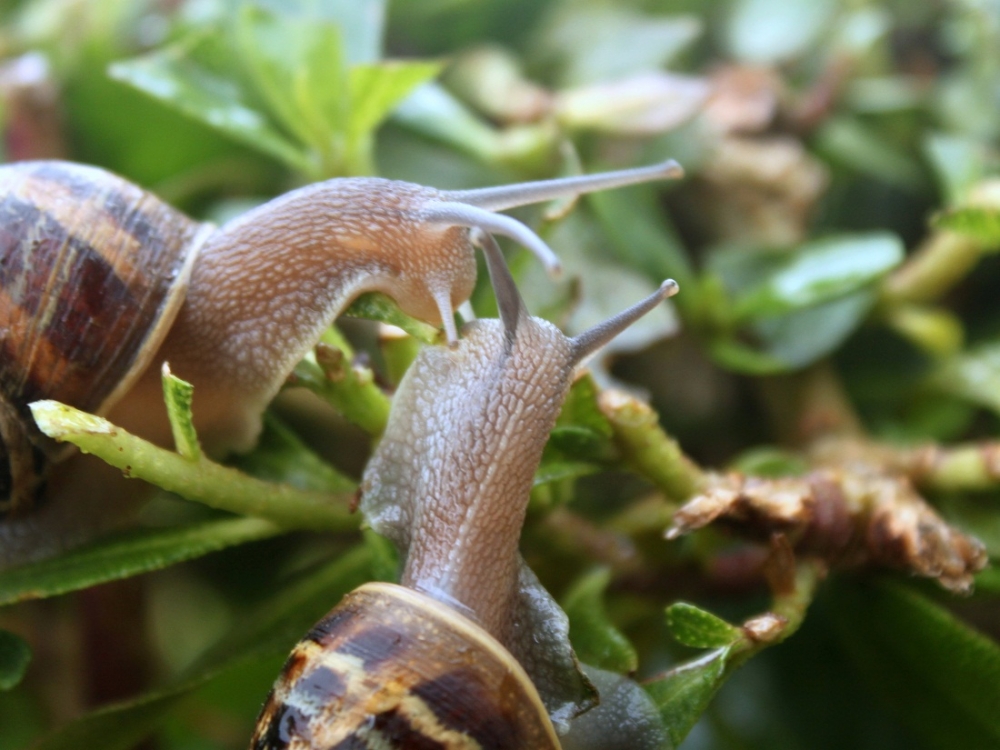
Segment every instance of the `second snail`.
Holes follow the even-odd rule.
[[[467,324],[456,348],[426,347],[408,371],[395,397],[387,430],[365,472],[361,508],[373,529],[393,540],[404,560],[401,585],[368,584],[351,593],[298,644],[263,707],[250,750],[301,750],[415,748],[527,748],[576,750],[655,749],[666,740],[654,706],[637,685],[617,675],[581,668],[568,641],[568,619],[519,555],[518,544],[534,475],[547,440],[580,362],[678,289],[668,280],[650,297],[573,339],[563,335],[554,325],[528,314],[493,238],[480,231],[475,239],[484,250],[502,318]],[[573,730],[579,714],[587,717],[584,729]]]

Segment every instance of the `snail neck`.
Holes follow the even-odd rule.
[[[211,398],[209,422],[203,429],[222,435],[236,428],[234,421],[244,420],[249,423],[216,452],[249,448],[259,429],[259,415],[297,363],[355,297],[366,291],[383,291],[404,304],[413,293],[404,286],[409,276],[406,264],[413,238],[402,219],[407,187],[377,179],[349,179],[316,184],[279,197],[224,225],[207,241],[194,265],[187,295],[157,360],[168,360],[175,374],[196,384],[196,424],[200,404]]]
[[[457,349],[424,350],[426,355],[413,366],[421,380],[401,387],[396,397],[404,396],[395,428],[391,423],[383,440],[396,443],[379,450],[398,475],[381,479],[404,489],[406,498],[399,498],[411,514],[410,540],[402,583],[448,603],[458,603],[500,642],[507,642],[520,565],[518,544],[535,471],[569,382],[566,339],[543,336],[535,321],[523,319],[514,342],[506,340],[498,321],[482,321],[467,330]],[[421,447],[419,467],[391,458],[396,449],[406,450],[406,445]],[[381,467],[373,465],[366,474],[366,481]]]

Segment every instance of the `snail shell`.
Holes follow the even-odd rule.
[[[300,642],[285,664],[282,674],[263,707],[250,746],[251,750],[329,750],[403,748],[450,750],[481,748],[560,748],[559,742],[538,693],[525,672],[500,643],[470,619],[422,593],[393,584],[369,582],[352,592]]]
[[[104,412],[131,387],[166,334],[180,306],[195,256],[213,227],[192,220],[128,181],[96,168],[61,162],[33,162],[0,167],[0,514],[30,507],[44,480],[46,459],[56,459],[60,451],[36,430],[26,405],[41,398],[53,398],[90,412]]]

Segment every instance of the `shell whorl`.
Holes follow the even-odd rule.
[[[182,299],[193,259],[212,227],[195,222],[140,188],[98,168],[59,162],[27,162],[0,167],[0,392],[8,429],[0,430],[0,511],[13,500],[22,505],[25,475],[10,464],[30,450],[54,454],[54,449],[37,432],[27,412],[27,403],[43,398],[55,399],[88,411],[104,412],[126,390],[145,367],[168,329]],[[15,430],[8,419],[11,410],[22,419],[22,430]]]
[[[538,694],[522,668],[496,640],[461,614],[420,593],[394,584],[372,583],[355,589],[297,645],[262,710],[250,746],[251,750],[314,750],[396,748],[423,748],[440,750],[522,748],[558,750],[559,743]]]

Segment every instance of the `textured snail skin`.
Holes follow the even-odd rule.
[[[447,750],[458,749],[560,748],[536,691],[521,668],[494,638],[456,611],[420,593],[393,584],[367,584],[353,591],[295,647],[264,707],[250,745],[251,750],[285,750],[419,748]]]

